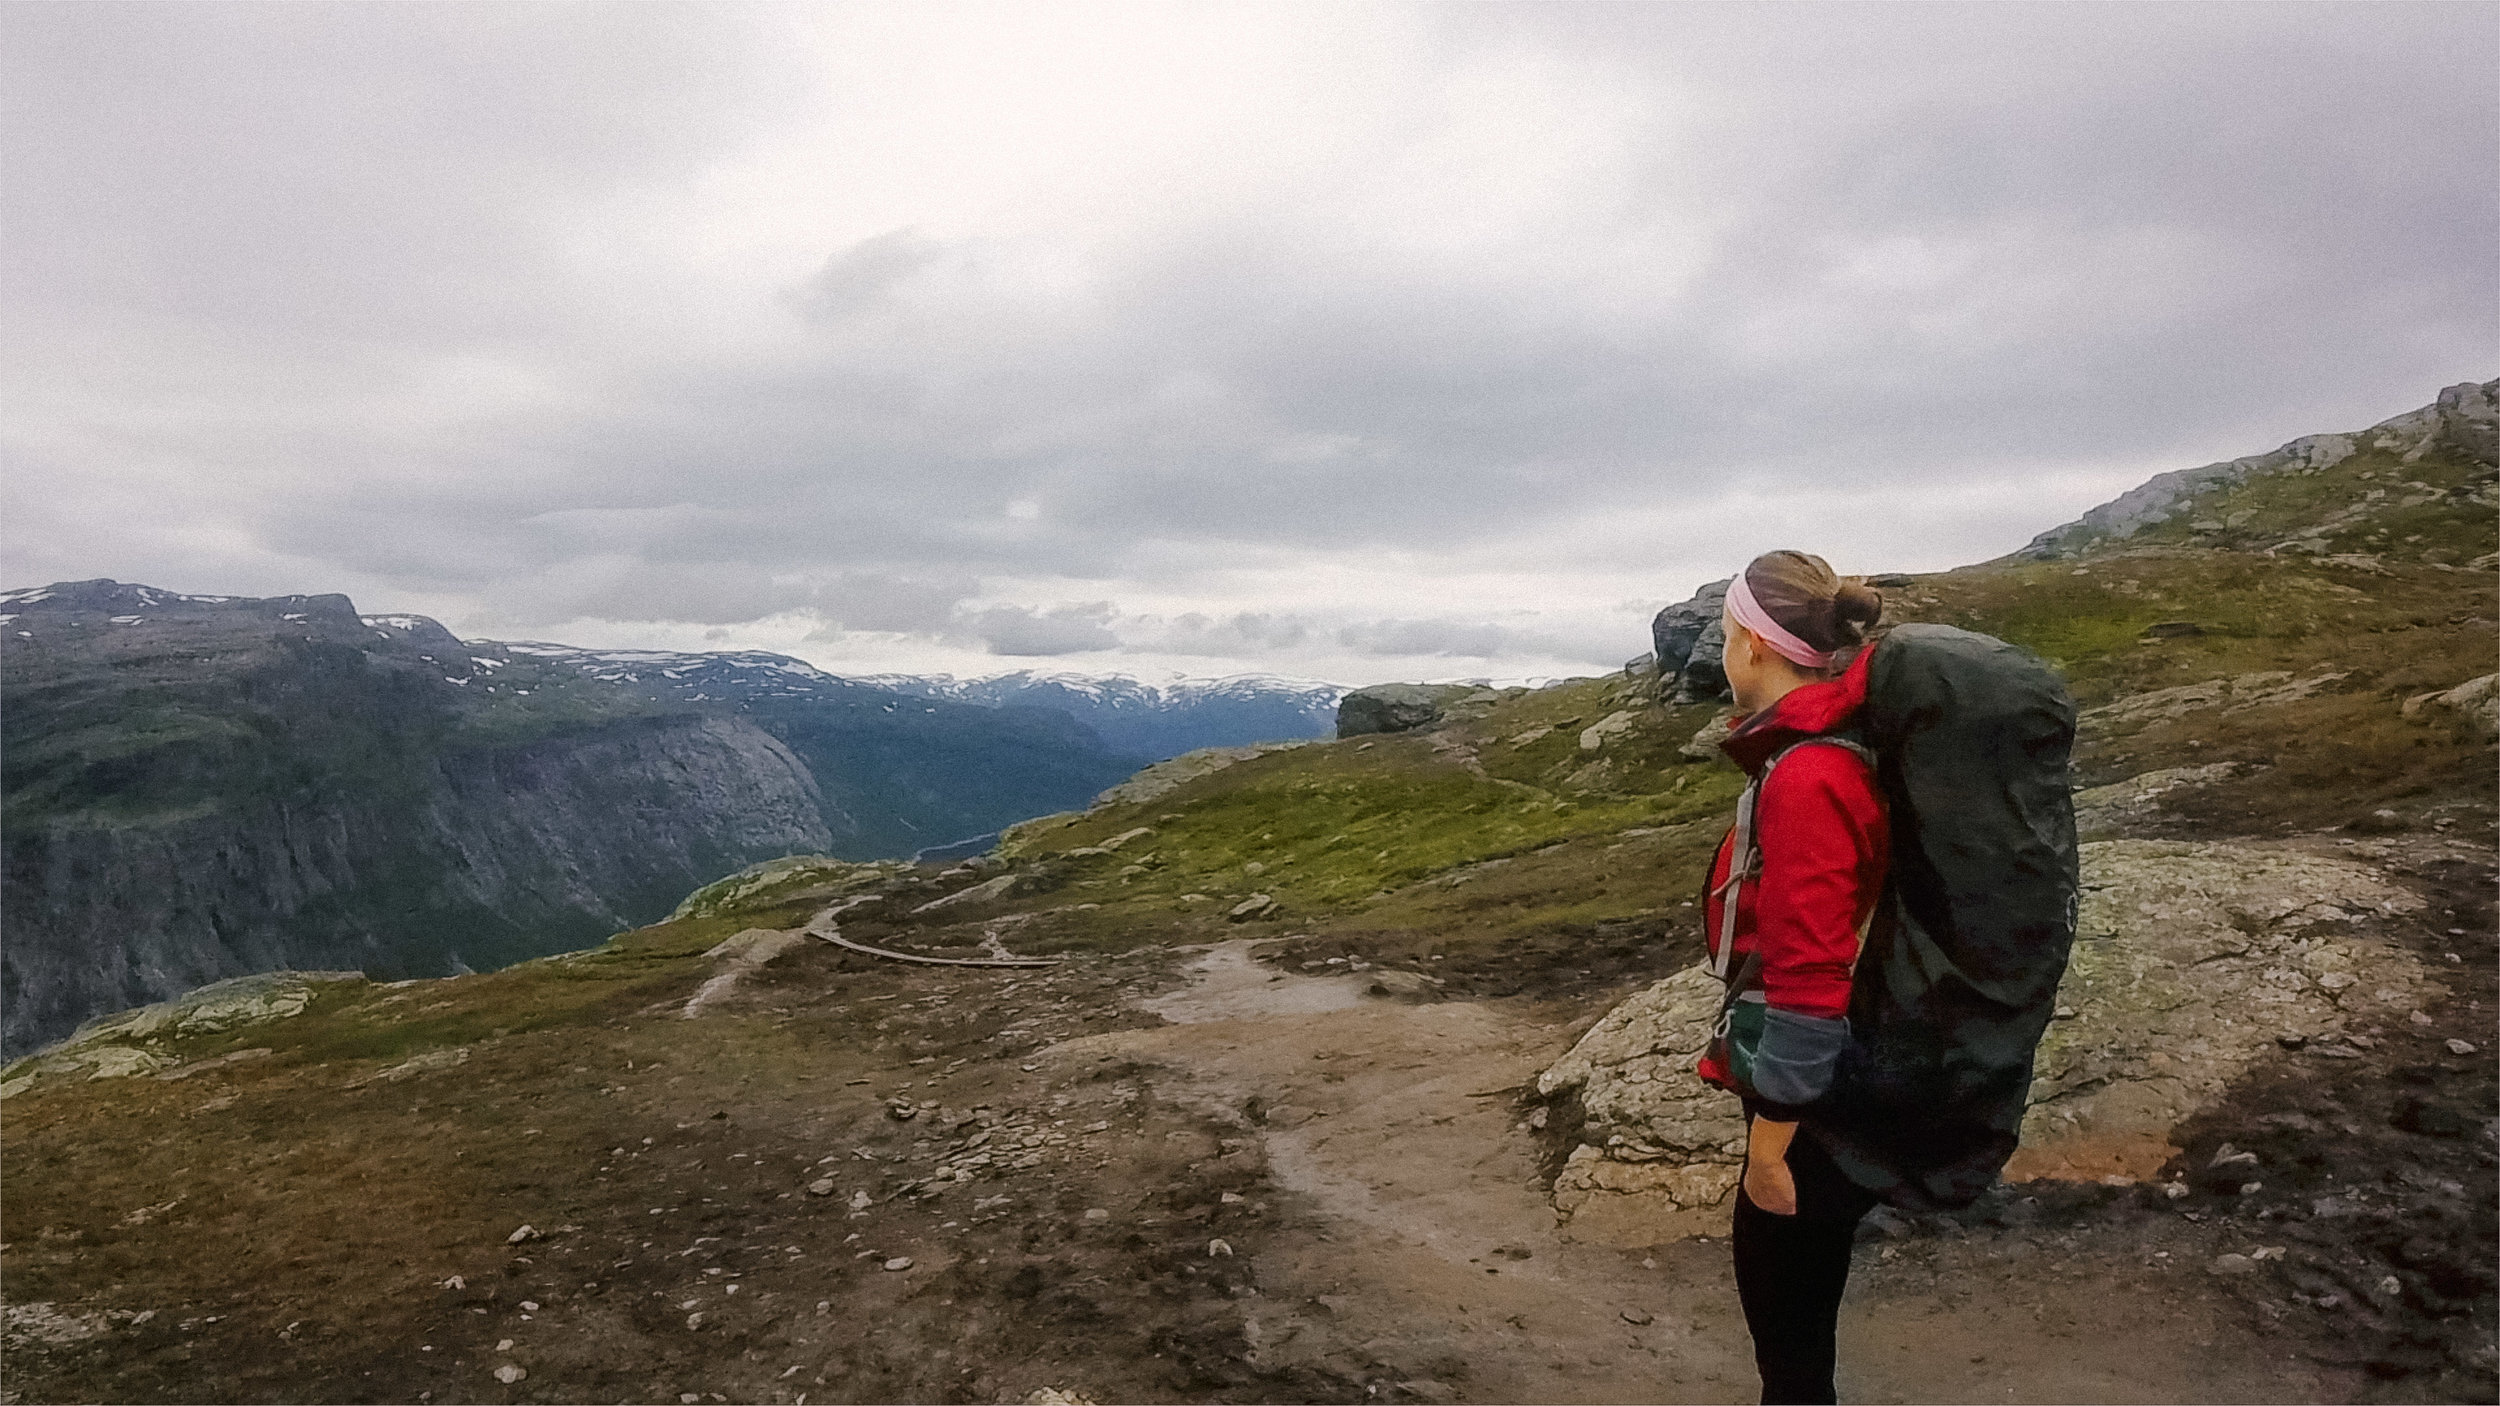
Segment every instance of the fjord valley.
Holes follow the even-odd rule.
[[[1344,697],[1337,737],[1207,749],[1160,761],[958,863],[848,855],[796,744],[705,699],[664,706],[552,655],[478,649],[459,685],[433,637],[339,611],[339,688],[443,698],[395,716],[476,739],[477,763],[625,727],[719,728],[704,804],[677,829],[683,901],[592,948],[429,981],[277,973],[105,1019],[0,1073],[10,1171],[0,1252],[13,1392],[26,1400],[1735,1400],[1755,1384],[1723,1244],[1743,1125],[1689,1070],[1715,1008],[1692,899],[1742,779],[1711,743],[1728,723],[1707,592],[1660,614],[1647,657],[1620,673],[1535,688],[1389,686]],[[1843,1393],[1862,1400],[2489,1400],[2500,1388],[2500,1080],[2495,1080],[2495,744],[2500,728],[2500,381],[2454,386],[2417,412],[2162,478],[1993,562],[1882,581],[1889,624],[1936,621],[2001,635],[2056,665],[2081,707],[2074,773],[2085,877],[2078,935],[2009,1179],[1965,1211],[1871,1218],[1842,1320]],[[29,793],[100,830],[120,782],[60,764]],[[144,697],[164,747],[210,726],[174,692]],[[136,813],[164,817],[223,793],[186,780]],[[744,862],[694,848],[742,837],[781,855]],[[375,776],[431,775],[373,743]],[[473,943],[466,911],[441,914],[439,942]],[[533,722],[543,689],[570,711],[562,729]]]
[[[360,615],[344,596],[228,599],[94,580],[11,592],[0,603],[0,695],[5,723],[5,1036],[12,1053],[60,1036],[87,1016],[166,997],[219,978],[275,969],[360,969],[384,979],[484,968],[582,946],[664,913],[691,886],[751,862],[797,852],[867,858],[908,854],[1082,801],[1138,766],[1061,713],[914,698],[842,681],[784,656],[623,653],[461,640],[423,616]]]

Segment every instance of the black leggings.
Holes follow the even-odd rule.
[[[1836,1319],[1847,1280],[1856,1226],[1878,1199],[1849,1180],[1802,1128],[1788,1149],[1787,1162],[1796,1185],[1798,1213],[1784,1217],[1760,1209],[1739,1189],[1734,1215],[1733,1250],[1738,1291],[1754,1344],[1764,1403],[1835,1403]]]

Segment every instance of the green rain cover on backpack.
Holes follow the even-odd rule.
[[[1893,629],[1875,648],[1856,734],[1877,756],[1877,781],[1889,809],[1893,853],[1887,890],[1861,952],[1848,1011],[1852,1035],[1829,1093],[1812,1108],[1807,1125],[1852,1178],[1907,1208],[1965,1205],[1992,1185],[2017,1144],[2036,1048],[2051,1017],[2076,925],[2079,873],[2069,769],[2076,710],[2059,676],[2038,657],[1991,637],[1940,625],[1912,624]]]

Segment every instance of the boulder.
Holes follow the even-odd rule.
[[[1720,712],[1694,734],[1679,750],[1678,754],[1685,759],[1697,761],[1711,761],[1723,755],[1720,745],[1732,732],[1739,716],[1732,708]]]
[[[2500,674],[2486,674],[2449,689],[2430,692],[2407,699],[2400,710],[2407,719],[2422,721],[2441,716],[2464,719],[2486,738],[2500,737]]]
[[[1596,753],[1603,749],[1609,740],[1630,733],[1638,724],[1639,714],[1631,710],[1618,710],[1582,731],[1579,741],[1579,749],[1585,753]]]
[[[1654,663],[1660,700],[1672,704],[1726,699],[1727,685],[1719,658],[1725,642],[1721,616],[1732,577],[1703,585],[1689,600],[1663,608],[1653,620]]]
[[[1442,685],[1394,683],[1359,689],[1345,695],[1338,704],[1337,734],[1339,738],[1410,731],[1431,727],[1441,721],[1450,705],[1483,691],[1477,685]]]

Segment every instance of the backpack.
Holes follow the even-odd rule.
[[[2052,1016],[2076,927],[2080,866],[2068,770],[2077,712],[2060,678],[2044,661],[2002,640],[1948,626],[1909,623],[1885,635],[1869,664],[1864,705],[1845,740],[1872,753],[1892,835],[1891,871],[1859,950],[1848,1013],[1851,1032],[1828,1093],[1806,1111],[1806,1128],[1852,1179],[1905,1209],[1965,1206],[1993,1184],[2018,1143],[2037,1046]],[[1743,1018],[1740,981],[1730,982],[1729,1054],[1741,1053]],[[1751,811],[1740,801],[1740,846]]]

